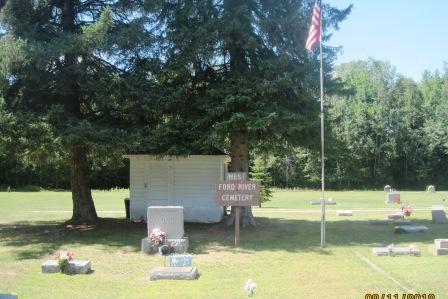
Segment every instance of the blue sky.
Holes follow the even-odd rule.
[[[437,69],[442,70],[444,61],[448,61],[448,0],[323,0],[327,3],[342,9],[352,3],[354,6],[352,12],[342,24],[340,30],[334,34],[329,44],[335,46],[343,46],[343,51],[337,60],[337,64],[354,60],[363,59],[370,57],[388,61],[397,68],[397,71],[416,80],[420,80],[422,72],[426,69],[433,71]]]

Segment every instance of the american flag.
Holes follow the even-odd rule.
[[[317,44],[321,41],[321,10],[317,2],[316,2],[313,9],[313,13],[311,23],[311,25],[308,37],[305,48],[309,51],[312,51]]]

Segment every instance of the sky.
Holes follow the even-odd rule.
[[[337,59],[336,64],[362,59],[372,58],[389,61],[396,68],[398,72],[419,81],[424,70],[443,70],[443,62],[448,60],[448,0],[322,0],[338,8],[346,8],[350,3],[354,4],[351,14],[341,23],[339,31],[335,32],[328,44],[334,46],[342,46],[343,50]]]

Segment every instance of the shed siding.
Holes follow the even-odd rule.
[[[161,205],[180,205],[184,207],[184,217],[187,222],[204,222],[209,223],[221,221],[223,216],[223,208],[215,204],[214,197],[214,185],[216,181],[223,179],[222,167],[225,162],[225,157],[221,156],[192,156],[184,158],[172,159],[157,159],[151,156],[130,156],[131,215],[131,219],[146,219],[146,211],[148,206]],[[146,182],[148,189],[143,188]]]
[[[147,190],[145,187],[145,161],[140,157],[134,157],[130,159],[130,209],[131,219],[145,219],[146,209],[148,203],[147,200]]]
[[[170,205],[171,199],[171,188],[170,169],[171,163],[168,161],[155,161],[149,160],[149,167],[148,165],[149,175],[148,181],[149,189],[149,200],[152,205]]]

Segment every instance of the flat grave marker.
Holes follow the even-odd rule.
[[[325,201],[325,205],[336,205],[336,201],[332,199],[333,200],[326,199]],[[313,205],[321,205],[321,201],[319,198],[318,200],[314,200],[310,201],[310,204]]]
[[[151,270],[150,275],[150,280],[193,280],[198,278],[199,274],[197,268],[193,267],[158,267]]]
[[[353,212],[350,210],[340,210],[336,211],[337,216],[353,216]]]
[[[400,212],[395,213],[389,214],[387,216],[387,220],[400,220],[404,219],[404,214]]]
[[[393,246],[391,247],[376,247],[372,248],[372,254],[376,256],[398,256],[409,255],[420,256],[421,252],[419,248],[414,246],[405,247]]]
[[[425,226],[417,226],[408,225],[404,226],[395,226],[394,229],[394,233],[400,234],[403,233],[412,233],[425,232],[429,230],[429,228]]]
[[[67,273],[72,274],[87,274],[91,272],[91,262],[87,260],[72,260],[74,261],[69,261],[67,269],[66,268]],[[44,263],[41,266],[42,273],[56,273],[60,272],[60,266],[59,266],[57,261],[55,260],[49,260]]]

